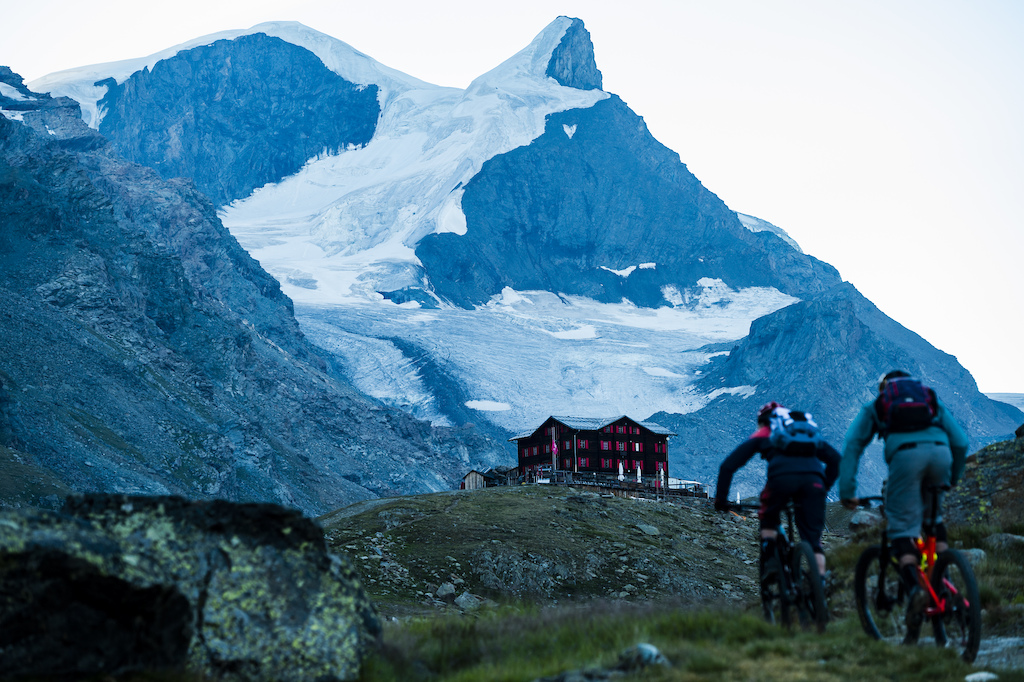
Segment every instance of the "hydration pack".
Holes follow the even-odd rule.
[[[773,446],[788,455],[805,456],[813,456],[815,452],[823,443],[818,427],[809,413],[786,410],[778,407],[769,419],[771,432],[768,439]]]
[[[919,431],[937,423],[938,411],[937,397],[934,391],[914,378],[894,378],[887,381],[883,390],[875,402],[876,414],[881,425],[880,432],[884,436],[893,432],[897,433]]]

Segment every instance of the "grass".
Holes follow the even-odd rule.
[[[877,531],[829,534],[825,541],[835,589],[829,599],[833,617],[826,634],[789,633],[761,622],[756,589],[727,590],[723,584],[747,585],[740,578],[756,569],[756,520],[717,514],[701,503],[679,506],[583,496],[579,490],[535,486],[380,500],[364,509],[320,519],[334,548],[349,553],[363,572],[369,592],[387,621],[381,644],[366,661],[361,680],[441,681],[454,680],[539,680],[589,668],[615,666],[621,651],[642,642],[653,644],[673,663],[670,668],[649,668],[625,679],[664,680],[962,680],[977,669],[962,662],[951,652],[930,647],[904,648],[870,640],[862,631],[853,602],[853,572],[861,551],[878,541]],[[976,568],[986,610],[983,636],[1020,635],[1024,632],[1024,609],[1020,608],[1024,557],[1014,552],[988,552],[988,560]],[[554,581],[550,594],[489,591],[479,578],[481,550],[497,548],[529,558],[552,574],[560,561],[573,567],[567,578]],[[463,613],[428,596],[441,579],[460,579],[458,591],[485,592],[497,602],[489,608]],[[950,540],[966,548],[983,547],[988,536],[1008,529],[967,525],[950,528]],[[652,579],[659,570],[670,576],[690,576],[717,589],[683,599],[670,583]],[[636,581],[639,563],[651,578],[642,591],[625,598],[608,598],[609,583]],[[597,559],[599,577],[589,578],[581,569],[587,556]],[[999,680],[1024,680],[1024,671],[999,670]],[[656,526],[661,534],[651,536],[637,531],[638,523]],[[834,528],[842,528],[842,513],[836,510]]]
[[[651,666],[627,678],[661,681],[692,680],[847,680],[860,682],[869,679],[960,681],[976,670],[949,651],[930,648],[903,648],[869,640],[851,618],[832,623],[825,635],[786,632],[738,609],[696,608],[681,606],[601,604],[584,608],[562,607],[515,612],[497,611],[477,618],[441,617],[388,624],[381,647],[366,661],[360,680],[390,682],[494,680],[503,682],[528,681],[596,667],[615,667],[620,652],[643,641],[658,647],[672,667]],[[1024,671],[1000,671],[1000,681],[1024,680]]]

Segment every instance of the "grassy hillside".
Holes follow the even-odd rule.
[[[704,500],[669,503],[607,497],[580,489],[549,486],[520,486],[367,501],[319,518],[334,549],[350,554],[362,572],[367,587],[387,623],[382,646],[363,671],[365,680],[469,680],[604,679],[561,675],[595,666],[615,667],[621,651],[644,641],[657,646],[673,666],[655,666],[636,673],[638,679],[664,680],[803,679],[826,680],[903,679],[960,680],[975,670],[996,669],[1002,680],[1024,680],[1024,672],[1001,669],[1008,662],[991,659],[974,668],[933,647],[899,648],[867,640],[853,611],[852,576],[856,558],[875,537],[850,537],[845,531],[848,514],[840,508],[830,509],[830,531],[825,539],[833,572],[832,621],[825,636],[787,632],[763,624],[758,616],[756,519],[718,513]],[[993,553],[977,568],[986,614],[986,637],[1023,634],[1022,555],[1014,550]],[[951,539],[964,547],[983,546],[995,526],[954,527]]]

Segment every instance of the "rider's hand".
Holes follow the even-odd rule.
[[[849,499],[844,499],[840,501],[842,505],[846,508],[850,510],[856,510],[860,506],[860,502],[859,498],[853,498]]]
[[[727,499],[719,498],[715,498],[714,508],[718,511],[728,511],[729,507],[729,503]]]

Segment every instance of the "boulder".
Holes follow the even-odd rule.
[[[996,551],[1015,550],[1020,550],[1024,549],[1024,536],[1007,533],[997,533],[985,538],[983,544],[989,548]]]
[[[883,522],[884,518],[879,514],[871,511],[863,510],[857,510],[850,518],[848,527],[852,530],[868,529],[877,526]]]
[[[178,497],[135,497],[115,495],[92,495],[69,498],[60,513],[35,510],[0,510],[0,668],[13,677],[74,679],[147,670],[176,670],[220,680],[255,681],[345,680],[355,678],[368,647],[380,633],[380,622],[352,566],[344,558],[328,553],[321,528],[298,512],[269,504],[236,504],[223,501],[190,502]]]
[[[983,564],[987,561],[987,555],[984,550],[977,548],[972,548],[968,549],[962,549],[958,550],[967,560],[971,565],[973,567],[977,567]]]

